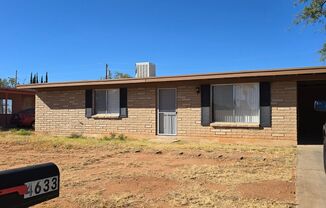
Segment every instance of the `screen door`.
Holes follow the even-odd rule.
[[[158,134],[161,135],[176,135],[176,89],[171,88],[167,88],[165,89],[158,89]]]

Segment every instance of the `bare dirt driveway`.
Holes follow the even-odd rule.
[[[71,138],[29,135],[13,132],[0,132],[0,170],[46,162],[54,162],[59,166],[61,173],[61,190],[60,197],[37,206],[40,207],[163,207],[295,207],[295,169],[296,147],[269,147],[250,145],[229,145],[213,143],[193,143],[179,142],[168,144],[153,143],[147,140],[136,140],[121,138],[112,139],[108,137],[100,139],[90,138]]]

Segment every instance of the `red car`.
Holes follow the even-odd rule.
[[[13,114],[12,116],[11,123],[18,126],[19,127],[30,127],[34,128],[35,126],[35,109],[33,108],[29,109],[27,109],[22,111],[18,113]]]

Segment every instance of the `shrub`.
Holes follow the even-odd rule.
[[[83,136],[81,134],[77,133],[73,133],[67,138],[73,138],[74,139],[79,138],[83,138]]]
[[[111,140],[115,140],[116,138],[116,133],[112,132],[111,134],[110,132],[110,138]]]
[[[100,139],[102,140],[107,140],[105,141],[110,140],[110,137],[106,136],[105,136]]]
[[[15,128],[11,129],[10,130],[11,133],[15,133],[19,130]]]
[[[126,140],[127,138],[128,137],[123,134],[119,134],[118,139],[121,140]]]
[[[13,133],[17,134],[15,135],[28,136],[32,134],[32,132],[31,131],[23,129],[11,129],[10,131]]]
[[[101,139],[108,141],[112,141],[117,140],[123,141],[127,139],[127,137],[123,134],[119,134],[117,137],[117,134],[112,132],[111,134],[110,132],[110,136],[105,136]]]
[[[16,132],[16,134],[24,136],[28,136],[31,135],[31,131],[26,130],[24,129],[20,129],[20,130]]]

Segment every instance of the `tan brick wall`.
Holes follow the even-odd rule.
[[[196,86],[186,86],[178,87],[178,135],[190,136],[212,136],[222,138],[235,138],[280,139],[296,140],[297,136],[297,123],[296,119],[297,115],[296,110],[297,101],[296,94],[296,82],[273,82],[271,85],[272,118],[272,127],[270,128],[257,129],[249,128],[221,128],[205,127],[200,125],[201,121],[200,102],[200,94],[196,94]]]
[[[68,135],[73,133],[86,134],[107,134],[111,132],[133,134],[155,135],[155,121],[156,117],[155,102],[155,89],[143,88],[132,88],[128,90],[128,118],[114,119],[89,119],[85,117],[85,92],[80,90],[74,91],[60,91],[38,92],[36,98],[36,132],[44,132],[62,135]]]
[[[116,119],[89,119],[85,118],[84,100],[84,91],[41,91],[37,93],[36,100],[36,131],[57,134],[68,135],[72,133],[89,134],[105,134],[111,132],[140,135],[156,135],[156,88],[128,88],[128,118]],[[296,136],[297,132],[296,127],[296,82],[273,82],[271,86],[272,92],[272,127],[261,129],[217,128],[201,126],[200,95],[196,91],[197,85],[177,86],[177,131],[179,136],[187,136],[223,138],[234,138],[273,139],[279,139],[296,140]]]

